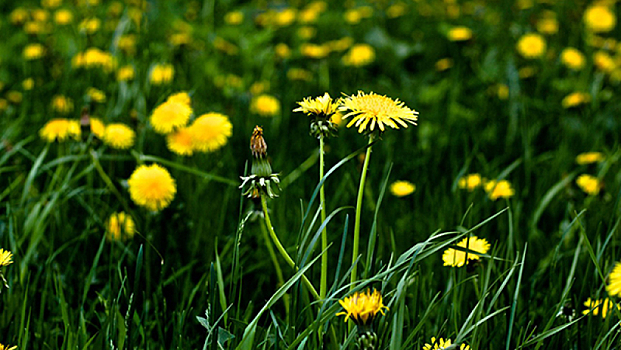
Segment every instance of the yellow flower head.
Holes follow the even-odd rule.
[[[296,103],[300,106],[292,111],[294,112],[302,112],[310,116],[321,116],[330,117],[338,111],[338,100],[333,100],[327,92],[323,95],[315,98],[309,97],[304,98],[303,101]]]
[[[167,207],[172,201],[176,193],[176,186],[175,181],[167,170],[163,167],[157,164],[153,164],[149,166],[145,165],[140,165],[132,174],[128,180],[129,191],[131,199],[138,205],[146,208],[152,211],[158,211]]]
[[[359,325],[366,325],[371,324],[378,312],[385,316],[384,309],[388,310],[388,307],[384,305],[381,293],[376,290],[375,289],[372,294],[368,288],[366,293],[355,292],[354,294],[339,301],[340,305],[346,310],[335,315],[345,315],[345,322],[351,318],[353,322]]]
[[[62,142],[71,137],[75,139],[79,139],[81,133],[79,123],[78,121],[70,120],[62,118],[53,119],[48,122],[40,129],[39,134],[41,138],[48,142],[52,142],[57,141]]]
[[[80,32],[84,32],[88,34],[93,34],[97,32],[100,29],[101,25],[101,20],[98,18],[86,18],[88,19],[84,19],[79,25],[78,28]]]
[[[475,189],[483,185],[483,180],[480,174],[476,173],[473,173],[459,179],[458,183],[458,187],[461,189],[466,189],[471,192]]]
[[[98,118],[91,117],[90,120],[90,129],[93,134],[99,139],[103,139],[105,134],[105,124]]]
[[[170,97],[167,101],[155,108],[150,118],[150,122],[156,132],[162,134],[166,134],[186,125],[193,111],[191,107],[182,100],[181,101],[177,98],[173,98],[171,101]]]
[[[579,70],[583,68],[585,64],[586,60],[584,55],[578,50],[572,47],[566,47],[561,53],[561,62],[566,66],[571,69],[575,70]]]
[[[305,43],[300,46],[300,51],[303,56],[315,59],[320,59],[324,58],[329,55],[330,51],[330,47],[326,45],[320,45],[309,43]]]
[[[232,125],[227,116],[214,112],[200,115],[189,127],[189,131],[195,149],[204,152],[211,152],[220,148],[226,144],[232,133]]]
[[[183,91],[183,92],[176,93],[168,97],[167,101],[177,102],[180,103],[190,106],[191,102],[191,98],[187,92]]]
[[[537,29],[537,31],[544,34],[548,34],[548,35],[557,33],[559,28],[558,21],[556,18],[552,17],[545,17],[538,20],[536,25]]]
[[[431,340],[431,344],[427,343],[423,346],[423,350],[442,350],[448,348],[449,346],[453,345],[451,339],[447,339],[445,340],[442,338],[436,339],[438,338],[432,337]],[[465,344],[461,344],[460,348],[455,347],[455,349],[464,350],[469,350],[470,346]]]
[[[13,263],[13,254],[9,251],[0,248],[0,267],[3,266],[7,266]]]
[[[24,59],[29,60],[33,60],[41,58],[45,53],[45,49],[42,44],[35,43],[34,44],[30,44],[25,47],[23,51],[23,55]]]
[[[93,101],[99,103],[105,102],[106,98],[106,96],[104,92],[100,90],[93,87],[89,87],[86,91],[87,96]]]
[[[367,65],[374,61],[376,56],[375,51],[373,47],[367,44],[354,44],[350,49],[343,57],[343,64],[350,66],[359,67]]]
[[[596,33],[603,32],[608,32],[615,28],[616,22],[616,17],[612,10],[604,5],[595,5],[590,7],[585,11],[584,16],[584,21],[587,28],[589,30]]]
[[[280,101],[273,96],[265,94],[263,94],[253,98],[250,105],[250,110],[260,116],[265,117],[270,117],[275,116],[279,114],[281,109]]]
[[[31,90],[34,86],[34,79],[30,78],[26,78],[22,83],[22,86],[25,91],[27,91]]]
[[[410,182],[401,180],[400,181],[396,181],[391,184],[390,187],[390,192],[395,196],[399,197],[403,197],[411,194],[416,190],[416,186]]]
[[[589,296],[583,305],[588,308],[582,311],[584,315],[591,313],[592,315],[596,316],[601,313],[601,317],[604,318],[610,313],[613,313],[613,309],[615,305],[613,301],[608,298],[603,299],[598,299],[592,300]],[[617,309],[621,310],[621,306],[617,305]]]
[[[597,178],[591,175],[586,174],[582,174],[576,179],[576,183],[586,194],[591,195],[597,195],[600,191],[602,187],[601,181]]]
[[[228,13],[224,16],[224,20],[226,24],[231,25],[238,25],[242,23],[244,19],[244,15],[243,12],[239,11],[233,11]]]
[[[453,67],[454,63],[454,61],[450,58],[443,58],[436,61],[435,65],[435,69],[438,71],[444,71]]]
[[[604,159],[604,155],[600,152],[586,152],[579,154],[576,158],[576,163],[580,165],[590,164],[603,161]]]
[[[116,59],[109,53],[101,50],[97,48],[89,48],[83,52],[78,53],[73,57],[72,61],[72,65],[77,68],[81,67],[90,68],[101,68],[107,72],[112,70],[116,65]]]
[[[471,252],[450,248],[444,251],[442,258],[444,262],[444,266],[462,267],[467,263],[466,256],[467,254],[467,260],[479,260],[480,256],[474,253],[486,254],[490,248],[490,244],[485,239],[481,239],[475,236],[465,238],[456,245],[459,247],[467,249]]]
[[[494,201],[500,198],[509,198],[513,196],[515,192],[510,183],[506,180],[502,180],[497,182],[496,180],[491,180],[486,182],[484,188],[487,193],[489,198]]]
[[[472,31],[470,28],[462,26],[458,26],[450,29],[447,35],[449,40],[452,41],[466,41],[471,39],[472,37]]]
[[[109,241],[116,240],[120,240],[124,241],[133,238],[135,231],[135,224],[131,216],[126,214],[125,212],[112,213],[106,224],[106,237]]]
[[[173,80],[174,74],[174,68],[171,64],[166,64],[162,65],[158,64],[153,67],[150,74],[150,80],[151,84],[155,85],[159,85],[163,84],[168,83]]]
[[[126,81],[133,80],[135,75],[135,71],[133,66],[129,65],[125,65],[127,66],[120,67],[117,72],[117,80],[120,81]]]
[[[621,262],[617,262],[609,276],[609,282],[606,287],[607,293],[611,296],[621,296]]]
[[[167,146],[169,150],[176,154],[184,156],[191,156],[194,150],[194,146],[189,128],[186,127],[177,129],[175,132],[170,133],[166,136]]]
[[[124,124],[120,123],[106,125],[103,138],[104,143],[116,149],[126,149],[131,148],[134,144],[135,136],[135,132],[128,126]]]
[[[369,94],[359,91],[357,95],[353,95],[342,98],[342,104],[339,108],[340,111],[347,113],[343,115],[344,120],[351,117],[351,121],[347,124],[348,128],[354,125],[358,128],[358,133],[363,133],[367,128],[372,133],[375,129],[376,124],[381,132],[385,131],[385,126],[387,125],[394,129],[399,129],[399,125],[406,128],[408,127],[407,122],[415,125],[418,118],[418,112],[409,108],[402,102],[397,99],[393,101],[391,98],[370,92]]]
[[[534,33],[530,33],[524,35],[519,39],[516,47],[519,54],[528,59],[539,58],[545,53],[546,49],[546,43],[544,39],[540,34]]]
[[[607,52],[603,51],[598,51],[594,53],[593,58],[594,65],[599,69],[607,73],[614,71],[617,66],[614,60]]]
[[[8,345],[4,346],[6,345],[0,344],[0,350],[16,350],[17,348],[17,346],[12,346],[12,347]]]
[[[64,9],[58,9],[54,14],[54,22],[59,25],[65,25],[70,24],[73,20],[73,14],[70,10]]]
[[[590,94],[583,92],[573,92],[562,99],[561,104],[565,109],[575,107],[590,102],[591,98],[590,99]]]
[[[57,95],[52,98],[52,100],[51,105],[52,109],[60,113],[65,114],[70,112],[73,111],[73,105],[74,107],[73,101],[69,98],[65,96],[61,95]]]

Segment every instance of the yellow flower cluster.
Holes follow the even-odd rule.
[[[345,311],[337,313],[336,316],[345,315],[345,321],[352,319],[352,321],[358,325],[365,325],[370,324],[378,313],[385,314],[384,309],[388,310],[388,307],[384,305],[381,293],[376,290],[374,290],[372,294],[369,289],[365,293],[355,292],[354,294],[339,301],[339,303]]]

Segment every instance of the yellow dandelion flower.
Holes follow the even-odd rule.
[[[119,240],[124,241],[133,238],[135,232],[135,224],[131,216],[126,214],[125,212],[112,213],[106,223],[106,237],[108,241]]]
[[[326,44],[330,51],[338,51],[338,52],[346,50],[352,46],[354,42],[353,38],[349,37],[344,37],[342,38],[337,40],[333,40],[326,43]]]
[[[166,136],[167,146],[169,150],[176,154],[184,156],[191,156],[194,150],[194,146],[191,134],[189,128],[180,128],[174,132],[170,133]]]
[[[516,47],[519,54],[528,59],[539,58],[545,53],[546,49],[546,43],[544,39],[540,34],[534,33],[530,33],[524,35],[519,39]]]
[[[291,50],[288,45],[287,45],[283,43],[278,43],[274,48],[275,53],[278,57],[283,59],[288,58],[291,56]]]
[[[126,81],[133,80],[135,75],[135,71],[133,66],[129,65],[125,65],[127,66],[120,67],[117,72],[117,80],[120,81]]]
[[[552,17],[545,17],[538,20],[536,25],[537,31],[543,34],[547,34],[549,35],[557,33],[559,28],[558,21],[556,18]]]
[[[31,16],[34,21],[39,22],[45,22],[47,21],[49,17],[49,13],[47,10],[41,9],[35,9],[31,11]]]
[[[503,100],[507,100],[509,96],[510,90],[509,92],[509,87],[505,84],[498,84],[496,87],[496,92],[499,99]]]
[[[167,101],[177,102],[180,103],[190,106],[191,102],[191,98],[187,92],[183,91],[182,92],[176,93],[168,97]]]
[[[128,126],[124,124],[120,123],[114,123],[106,126],[103,138],[104,143],[116,149],[126,149],[131,148],[134,144],[135,136],[135,132]]]
[[[89,87],[86,91],[87,96],[93,101],[99,103],[105,102],[106,98],[106,96],[104,92],[100,90],[93,87]]]
[[[345,55],[342,60],[344,65],[350,66],[359,67],[367,65],[373,62],[376,56],[375,51],[373,47],[367,44],[354,44],[350,49]]]
[[[124,52],[128,55],[131,56],[135,55],[136,51],[136,47],[137,37],[135,34],[127,34],[119,37],[118,42],[117,40],[117,45],[120,50]]]
[[[303,56],[315,59],[320,59],[324,58],[330,54],[330,48],[326,45],[320,45],[309,43],[305,43],[300,46],[300,51]]]
[[[25,22],[29,19],[29,14],[28,10],[24,9],[25,8],[18,7],[9,14],[9,19],[12,24],[17,25],[23,24]]]
[[[506,180],[502,180],[497,182],[496,180],[491,180],[486,182],[484,186],[485,191],[487,192],[490,199],[495,201],[499,198],[509,198],[513,196],[515,192],[510,183]]]
[[[173,80],[174,74],[174,67],[169,64],[164,64],[162,65],[158,64],[153,67],[150,74],[150,80],[151,84],[155,85],[159,85],[163,84],[168,83]]]
[[[395,196],[399,197],[403,197],[411,194],[416,190],[416,186],[410,182],[401,180],[400,181],[396,181],[391,184],[390,187],[390,192]]]
[[[98,118],[91,117],[90,120],[90,129],[91,131],[97,138],[102,139],[104,138],[106,128],[104,123]]]
[[[0,350],[16,350],[17,348],[17,346],[12,346],[12,347],[8,345],[4,346],[6,345],[0,344]]]
[[[582,165],[590,164],[598,162],[602,162],[604,159],[604,155],[600,152],[586,152],[578,155],[575,160],[577,164]]]
[[[607,293],[611,296],[621,296],[621,262],[617,262],[609,276],[609,282],[606,286]]]
[[[471,39],[473,34],[471,29],[467,27],[463,26],[459,26],[451,28],[447,34],[448,39],[451,41],[466,41]]]
[[[132,174],[128,180],[129,191],[131,199],[138,205],[146,208],[152,211],[158,211],[164,209],[171,203],[175,196],[176,192],[176,186],[175,181],[167,170],[163,167],[157,164],[153,164],[149,166],[145,165],[140,165]]]
[[[438,339],[434,337],[431,338],[431,343],[425,343],[423,347],[423,350],[442,350],[447,348],[452,345],[453,345],[451,339],[446,339],[445,341],[442,337]],[[460,344],[462,345],[458,347],[460,348],[454,347],[455,349],[464,350],[470,350],[470,346],[465,344]]]
[[[386,14],[388,18],[395,18],[403,16],[407,11],[407,7],[405,3],[398,2],[386,8]]]
[[[316,35],[317,29],[313,27],[309,26],[303,26],[298,29],[297,34],[300,39],[304,40],[308,40],[312,38]]]
[[[23,95],[21,92],[17,91],[8,91],[6,94],[6,98],[12,103],[17,104],[21,103],[23,99]]]
[[[594,65],[600,70],[606,73],[610,73],[615,70],[616,66],[617,66],[614,60],[607,52],[603,51],[597,51],[593,56]]]
[[[42,6],[46,8],[55,8],[59,7],[62,3],[62,0],[42,0],[41,3]]]
[[[252,98],[250,105],[250,110],[255,113],[262,117],[272,117],[280,114],[281,108],[280,101],[272,95],[263,94]]]
[[[265,81],[257,81],[252,84],[249,89],[250,93],[254,95],[257,95],[261,94],[267,90],[269,90],[269,86],[270,86],[269,82]]]
[[[53,119],[48,122],[40,129],[39,134],[41,138],[48,142],[52,142],[57,141],[62,142],[71,137],[75,139],[79,139],[81,133],[80,128],[78,121],[74,121],[62,118]]]
[[[603,32],[608,32],[615,28],[616,22],[616,17],[612,10],[608,7],[604,5],[595,5],[590,7],[585,11],[583,19],[588,30],[598,33]]]
[[[407,129],[409,123],[416,125],[418,117],[418,112],[414,110],[409,109],[403,102],[370,92],[369,94],[359,91],[357,95],[346,96],[341,100],[342,104],[339,108],[340,111],[347,113],[343,115],[344,120],[351,117],[351,121],[347,124],[348,128],[354,125],[358,128],[358,133],[363,133],[368,128],[370,132],[374,131],[376,124],[381,132],[385,131],[385,126],[387,125],[394,129],[399,129],[399,125]]]
[[[457,250],[453,248],[450,248],[444,251],[442,258],[445,266],[461,267],[467,264],[466,257],[467,255],[467,260],[479,260],[480,256],[474,253],[486,254],[490,248],[490,244],[483,238],[479,238],[475,236],[465,238],[457,244],[457,246],[469,250],[468,252],[461,250]]]
[[[582,311],[583,314],[585,315],[590,313],[595,316],[599,315],[601,312],[601,317],[604,318],[610,313],[613,313],[613,309],[615,305],[613,301],[608,298],[603,299],[591,299],[589,296],[583,305],[588,308]],[[621,310],[621,306],[617,304],[617,309]]]
[[[24,59],[29,60],[33,60],[41,58],[45,54],[45,50],[44,46],[38,43],[33,43],[35,44],[30,44],[25,47],[23,51],[23,55]]]
[[[22,83],[22,86],[25,91],[27,91],[31,90],[34,86],[34,79],[30,78],[26,78]]]
[[[101,26],[101,20],[98,18],[88,18],[84,20],[79,24],[78,28],[80,32],[84,32],[88,34],[93,34],[99,30]]]
[[[317,115],[330,116],[337,112],[339,106],[338,104],[339,100],[333,100],[327,92],[322,96],[314,98],[308,97],[304,98],[302,102],[296,102],[300,106],[292,111],[295,112],[302,112],[308,115]]]
[[[561,104],[565,109],[575,107],[590,102],[591,98],[590,99],[590,94],[582,92],[573,92],[562,99]]]
[[[69,98],[63,95],[56,95],[52,98],[51,105],[52,109],[59,113],[64,114],[66,114],[72,111],[74,106],[73,101]]]
[[[337,313],[336,316],[345,315],[345,323],[351,318],[353,322],[359,325],[366,325],[371,323],[378,313],[385,315],[384,310],[389,310],[389,308],[383,304],[382,294],[375,289],[372,294],[368,288],[366,292],[355,292],[354,294],[339,301],[339,303],[345,311]]]
[[[483,184],[483,180],[480,174],[476,173],[473,173],[459,179],[458,183],[458,187],[461,189],[466,189],[471,192],[482,185]]]
[[[242,23],[244,19],[244,15],[243,12],[239,11],[233,11],[228,13],[224,16],[224,20],[226,24],[231,25],[238,25]]]
[[[290,68],[287,72],[287,77],[289,80],[296,81],[312,81],[313,77],[313,73],[309,71],[302,68]]]
[[[64,9],[58,9],[54,14],[54,22],[59,25],[65,25],[70,24],[73,20],[73,14],[70,10]]]
[[[72,61],[72,65],[77,68],[81,67],[92,68],[101,68],[106,72],[110,71],[115,68],[116,64],[116,59],[109,53],[101,50],[97,48],[89,48],[83,52],[78,53],[73,57]]]
[[[166,134],[186,125],[193,111],[189,105],[175,98],[175,99],[167,101],[155,108],[150,118],[150,122],[156,132],[162,134]]]
[[[587,174],[582,174],[576,179],[576,183],[586,194],[591,195],[598,195],[602,187],[602,183],[599,179],[591,175]]]
[[[0,248],[0,266],[7,266],[13,263],[13,254],[9,251]]]
[[[579,70],[583,68],[585,64],[586,60],[584,55],[578,50],[572,47],[566,47],[561,53],[561,62],[567,67],[574,70]]]
[[[204,152],[212,152],[224,146],[227,142],[232,133],[232,125],[227,116],[217,113],[212,112],[200,116],[189,126],[189,130],[195,149]]]
[[[454,61],[450,58],[443,58],[435,62],[435,69],[438,71],[444,71],[453,67],[454,63]]]

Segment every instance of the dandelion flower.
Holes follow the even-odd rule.
[[[280,113],[281,107],[280,101],[273,96],[265,94],[263,94],[253,98],[250,104],[250,110],[255,113],[262,117],[272,117],[277,115]]]
[[[438,338],[432,337],[431,340],[431,344],[427,343],[423,346],[423,350],[442,350],[447,348],[452,345],[451,339],[447,339],[445,340],[442,338],[436,339]],[[454,347],[455,349],[464,350],[469,350],[470,346],[465,344],[461,344],[460,348]]]
[[[435,62],[435,69],[438,71],[444,71],[453,67],[454,63],[454,61],[450,58],[443,58]]]
[[[586,60],[584,55],[578,50],[572,47],[566,47],[561,53],[561,62],[567,67],[574,70],[579,70],[583,68],[585,64]]]
[[[467,263],[466,258],[466,254],[468,260],[479,260],[480,256],[474,253],[486,254],[490,248],[490,244],[485,239],[481,239],[475,236],[465,238],[456,245],[469,250],[469,252],[453,249],[455,248],[450,248],[444,251],[442,258],[444,262],[444,266],[462,267]]]
[[[615,28],[616,22],[616,17],[614,13],[611,9],[604,5],[595,5],[590,7],[585,11],[584,16],[584,21],[586,26],[588,30],[598,33],[603,32],[608,32]]]
[[[378,312],[385,316],[384,309],[388,310],[388,307],[384,305],[381,293],[376,290],[374,290],[372,294],[369,289],[365,292],[355,292],[354,294],[339,301],[339,303],[345,311],[337,313],[336,316],[345,315],[345,322],[351,318],[353,322],[359,325],[366,325],[371,324]]]
[[[617,262],[609,276],[609,283],[606,287],[607,293],[611,296],[621,296],[621,262]]]
[[[35,43],[34,44],[30,44],[25,47],[23,51],[23,55],[24,59],[29,60],[33,60],[41,58],[44,54],[45,53],[45,49],[42,44]]]
[[[590,94],[583,92],[573,92],[562,99],[561,103],[562,107],[567,109],[569,108],[576,107],[580,105],[588,103],[591,99]]]
[[[466,41],[471,39],[472,37],[472,31],[470,28],[462,26],[458,26],[450,29],[447,36],[450,41]]]
[[[133,66],[129,65],[125,65],[127,66],[120,67],[117,72],[117,76],[116,76],[118,81],[126,81],[133,80],[135,75],[135,71]]]
[[[7,266],[13,263],[13,254],[9,251],[0,248],[0,266]]]
[[[375,51],[373,47],[367,44],[354,44],[350,49],[345,55],[342,60],[345,65],[349,66],[358,67],[365,66],[373,62],[376,56]]]
[[[224,20],[226,24],[231,25],[238,25],[242,23],[244,18],[244,16],[243,12],[239,11],[233,11],[228,13],[224,16]]]
[[[582,165],[590,164],[603,161],[604,159],[604,155],[600,152],[586,152],[578,155],[575,160],[577,164]]]
[[[48,122],[40,129],[39,134],[41,138],[48,142],[52,142],[57,141],[61,142],[64,141],[70,137],[72,137],[77,140],[81,134],[80,127],[78,121],[72,121],[67,119],[61,118],[56,118],[58,119],[53,119]]]
[[[593,176],[588,174],[581,174],[576,180],[576,184],[580,187],[582,191],[589,195],[597,195],[600,191],[602,187],[602,184],[600,180]]]
[[[500,198],[509,198],[513,196],[515,192],[510,183],[506,180],[502,180],[497,182],[496,180],[491,180],[486,182],[484,188],[487,193],[489,198],[494,201]]]
[[[104,138],[105,130],[105,124],[98,118],[91,117],[90,120],[90,129],[91,131],[97,138],[102,139]]]
[[[414,110],[409,109],[403,102],[370,92],[369,94],[359,91],[357,95],[346,96],[342,100],[342,104],[339,110],[347,113],[343,115],[344,120],[351,117],[351,121],[347,124],[348,128],[354,125],[358,128],[358,133],[364,133],[368,126],[369,132],[374,132],[376,124],[381,132],[385,131],[385,126],[387,125],[394,129],[399,129],[399,125],[406,128],[408,127],[407,122],[415,125],[418,118],[418,112]]]
[[[471,192],[475,189],[483,185],[483,180],[480,174],[476,173],[473,173],[459,179],[458,183],[458,187],[461,189],[466,189]]]
[[[186,125],[193,111],[189,105],[176,99],[170,99],[155,108],[150,118],[151,124],[156,132],[162,134],[166,134],[171,132],[177,128],[182,127]]]
[[[401,181],[396,181],[391,184],[390,187],[390,192],[395,196],[399,197],[403,197],[411,194],[416,190],[416,186],[413,184],[407,181],[399,180]]]
[[[181,128],[171,133],[166,136],[167,146],[169,150],[176,154],[184,156],[192,156],[194,149],[194,145],[192,140],[192,136],[189,128]]]
[[[190,106],[191,102],[191,98],[187,92],[183,91],[172,95],[168,97],[167,101],[169,101],[181,103]]]
[[[145,165],[140,165],[132,174],[128,180],[129,191],[131,199],[138,205],[146,208],[152,211],[158,211],[167,207],[174,198],[176,191],[176,186],[175,181],[167,170],[163,167],[157,164],[153,164],[149,166]]]
[[[545,52],[546,48],[546,43],[544,39],[540,34],[534,33],[530,33],[522,36],[518,41],[517,46],[517,50],[519,54],[528,59],[538,58],[542,56]]]
[[[610,73],[616,68],[616,64],[614,60],[607,52],[603,51],[598,51],[593,54],[593,61],[595,66],[600,70],[606,73]]]
[[[89,100],[99,103],[105,102],[106,98],[106,96],[104,92],[100,90],[93,87],[89,87],[86,92],[87,96],[91,99]]]
[[[0,344],[0,350],[16,350],[17,348],[17,346],[12,346],[12,347],[8,345],[4,346],[6,345]]]
[[[585,315],[590,313],[595,316],[601,313],[601,317],[604,318],[610,313],[612,313],[615,305],[613,301],[608,298],[603,299],[598,299],[592,300],[589,296],[583,305],[588,308],[582,312]],[[621,310],[621,306],[617,305],[617,309]]]
[[[73,18],[73,16],[72,12],[66,9],[58,9],[54,14],[54,22],[59,25],[66,25],[72,22]]]
[[[209,152],[217,150],[226,144],[232,133],[232,125],[227,116],[217,113],[211,113],[203,114],[195,120],[189,128],[189,132],[191,136],[195,149],[204,152]]]
[[[62,114],[66,114],[72,111],[74,106],[73,101],[69,98],[65,96],[61,95],[57,95],[52,98],[51,105],[52,109]]]
[[[126,149],[130,148],[134,145],[135,133],[131,128],[124,124],[120,123],[115,123],[106,126],[103,138],[104,143],[116,149]]]
[[[160,65],[158,64],[153,67],[149,76],[151,84],[156,85],[160,85],[171,82],[173,78],[174,74],[174,67],[169,64]]]
[[[135,231],[135,224],[131,216],[126,214],[125,212],[119,212],[111,214],[106,224],[106,237],[109,241],[116,240],[120,240],[124,241],[133,238]]]

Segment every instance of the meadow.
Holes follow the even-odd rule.
[[[617,1],[491,0],[260,1],[28,0],[0,2],[0,251],[0,350],[27,349],[423,349],[621,349],[621,289],[621,42]]]

